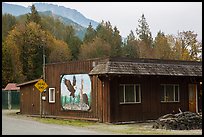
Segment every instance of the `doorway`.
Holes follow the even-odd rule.
[[[198,112],[197,103],[197,84],[190,84],[188,85],[189,93],[189,111],[193,112],[195,112],[193,113]]]
[[[202,82],[200,82],[198,88],[198,96],[197,94],[198,98],[197,97],[198,100],[198,112],[202,112]]]

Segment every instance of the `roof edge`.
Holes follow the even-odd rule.
[[[34,83],[40,80],[42,78],[38,78],[40,79],[37,79],[29,81],[15,85],[18,87],[19,87],[29,84]]]

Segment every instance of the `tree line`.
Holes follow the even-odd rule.
[[[105,57],[117,57],[140,58],[154,58],[159,59],[182,60],[191,60],[202,61],[202,42],[197,40],[197,34],[192,31],[186,31],[178,32],[178,36],[167,35],[163,32],[159,31],[154,39],[152,37],[151,30],[143,13],[141,17],[138,21],[138,26],[135,31],[135,32],[131,30],[127,38],[123,41],[119,31],[116,26],[113,27],[109,21],[102,21],[94,30],[91,24],[88,25],[83,41],[75,35],[75,29],[71,26],[63,24],[59,19],[44,15],[40,15],[33,4],[31,7],[31,12],[18,18],[9,14],[3,14],[2,17],[2,87],[6,86],[7,83],[12,82],[20,83],[38,78],[42,75],[43,53],[46,57],[46,63],[64,62],[66,61]]]

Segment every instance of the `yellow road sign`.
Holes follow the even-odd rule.
[[[41,92],[45,91],[43,90],[46,89],[48,85],[42,80],[44,79],[40,79],[35,85],[36,88]]]

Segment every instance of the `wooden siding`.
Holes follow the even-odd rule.
[[[101,122],[113,122],[132,121],[136,121],[157,119],[160,116],[169,113],[174,113],[178,112],[179,107],[183,111],[188,111],[188,84],[192,82],[191,77],[175,76],[162,76],[140,75],[120,75],[116,74],[102,75],[90,75],[92,88],[91,97],[91,107],[90,111],[85,111],[71,110],[65,111],[61,109],[60,94],[60,76],[64,74],[88,74],[93,68],[93,61],[95,61],[96,66],[100,60],[88,60],[86,61],[79,61],[63,63],[55,64],[50,64],[46,65],[46,82],[49,86],[47,87],[56,88],[56,103],[49,103],[48,100],[44,101],[44,110],[46,115],[61,116],[79,118],[96,119]],[[118,92],[119,84],[132,84],[140,84],[141,92],[141,103],[129,104],[119,104],[119,96]],[[179,84],[180,92],[180,102],[166,103],[162,103],[160,100],[160,84]],[[48,92],[45,93],[48,99]]]
[[[60,76],[66,74],[87,74],[94,68],[93,64],[97,65],[98,61],[100,61],[103,59],[94,59],[92,60],[76,61],[64,63],[48,64],[47,63],[45,71],[46,73],[46,82],[48,86],[46,94],[47,99],[44,103],[44,110],[46,115],[61,116],[80,118],[101,119],[102,117],[101,107],[100,104],[102,104],[101,95],[101,81],[95,76],[90,76],[92,89],[91,94],[91,108],[89,111],[71,110],[66,110],[66,111],[61,109],[60,92]],[[50,88],[55,88],[56,93],[55,95],[55,99],[56,99],[55,103],[49,103],[48,100],[48,89]]]
[[[111,111],[110,120],[108,121],[113,122],[133,121],[137,121],[150,120],[156,119],[162,115],[169,113],[177,113],[179,112],[179,108],[183,111],[187,111],[189,110],[188,105],[188,83],[193,83],[191,82],[189,77],[180,77],[148,76],[116,76],[112,78],[111,77],[110,86],[110,91],[111,101],[110,105]],[[119,101],[119,88],[119,84],[140,84],[141,88],[141,103],[125,104],[120,104]],[[180,91],[179,96],[180,94],[180,101],[171,103],[169,102],[165,102],[165,103],[160,101],[160,84],[179,84]]]
[[[20,89],[20,112],[23,114],[35,115],[39,115],[40,113],[40,93],[34,86],[35,82],[34,84],[29,84],[25,86],[22,86]]]
[[[139,121],[156,119],[162,115],[169,113],[177,113],[179,108],[183,111],[189,111],[188,100],[188,84],[192,83],[196,83],[196,78],[202,78],[203,77],[177,76],[146,75],[122,74],[98,74],[90,75],[91,83],[91,109],[87,111],[73,110],[63,110],[61,107],[61,95],[60,90],[61,86],[61,76],[67,74],[88,74],[94,68],[93,64],[97,65],[100,62],[106,62],[108,59],[94,59],[92,60],[75,61],[71,62],[50,64],[46,64],[45,71],[46,75],[45,81],[48,85],[47,91],[41,95],[46,96],[46,100],[41,102],[43,103],[42,108],[43,115],[48,116],[57,116],[65,118],[85,119],[96,120],[100,122],[114,122],[135,121]],[[21,113],[26,114],[39,114],[40,110],[40,93],[34,86],[35,83],[26,83],[26,85],[21,85]],[[119,103],[119,84],[140,84],[141,92],[141,103],[123,104]],[[180,94],[180,101],[171,103],[168,102],[164,103],[160,101],[160,84],[179,84]],[[55,103],[49,103],[49,88],[55,88]],[[201,79],[197,81],[202,81]]]

